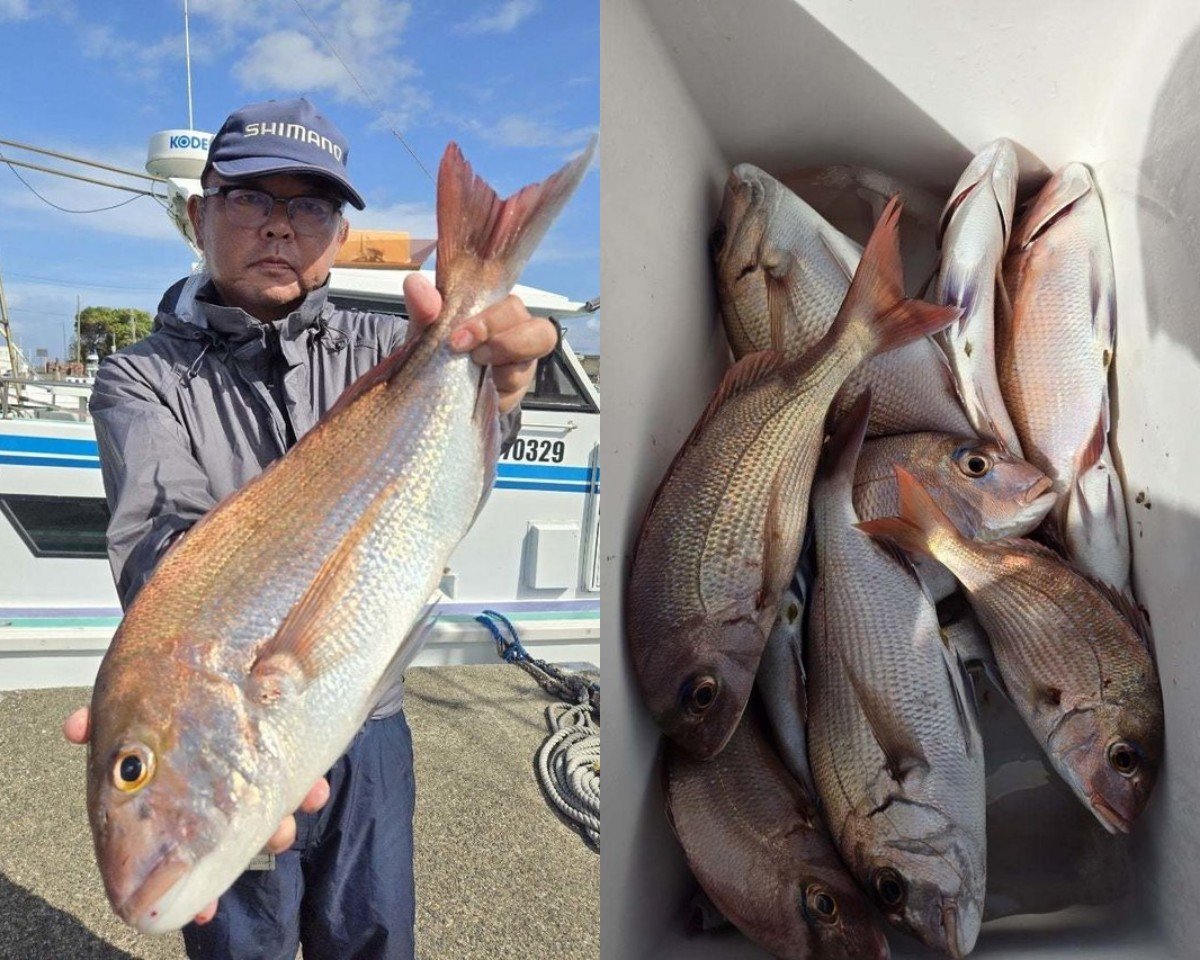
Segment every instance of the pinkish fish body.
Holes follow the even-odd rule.
[[[444,305],[435,323],[358,380],[288,454],[211,511],[170,550],[127,612],[101,666],[93,694],[88,773],[88,807],[98,863],[111,904],[121,918],[145,933],[178,930],[230,886],[289,813],[340,755],[423,637],[414,629],[449,559],[492,485],[500,441],[496,391],[490,375],[446,343],[457,324],[505,296],[534,247],[582,177],[591,151],[543,183],[501,202],[451,144],[443,159],[438,180],[438,281]]]

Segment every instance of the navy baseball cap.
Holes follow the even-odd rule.
[[[247,106],[231,114],[211,141],[205,171],[212,168],[222,177],[231,181],[275,174],[300,174],[320,177],[332,183],[341,197],[361,211],[366,205],[347,177],[348,146],[344,135],[305,98],[289,100],[272,100]]]

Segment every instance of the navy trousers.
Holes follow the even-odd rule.
[[[183,931],[187,955],[192,960],[293,960],[302,943],[305,960],[413,960],[415,909],[413,866],[413,823],[415,788],[411,732],[402,712],[386,719],[367,722],[328,774],[331,790],[329,802],[315,814],[297,813],[297,840],[290,849],[277,857],[274,871],[246,871],[220,899],[215,918],[205,925],[188,924]]]

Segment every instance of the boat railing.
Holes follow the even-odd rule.
[[[0,374],[0,419],[36,419],[78,422],[89,422],[88,401],[93,381],[87,378],[45,379],[37,377]]]

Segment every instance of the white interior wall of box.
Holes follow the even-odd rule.
[[[1119,331],[1114,421],[1130,510],[1137,590],[1152,615],[1167,714],[1167,761],[1153,801],[1136,830],[1136,903],[1103,916],[1007,921],[985,927],[976,955],[989,958],[1194,957],[1200,945],[1200,830],[1195,811],[1200,789],[1200,581],[1200,169],[1200,7],[1188,2],[924,0],[898,4],[882,0],[610,0],[602,5],[603,125],[602,271],[606,313],[603,342],[607,382],[602,465],[610,493],[604,516],[603,670],[607,713],[622,720],[606,728],[602,946],[604,958],[764,957],[741,938],[687,941],[678,933],[690,880],[664,816],[656,762],[658,734],[641,705],[623,650],[622,593],[637,525],[654,487],[720,378],[725,362],[705,246],[729,165],[748,160],[776,173],[809,164],[860,163],[947,193],[973,152],[1001,134],[1020,144],[1026,189],[1041,175],[1075,159],[1095,170],[1105,200],[1117,274]]]

